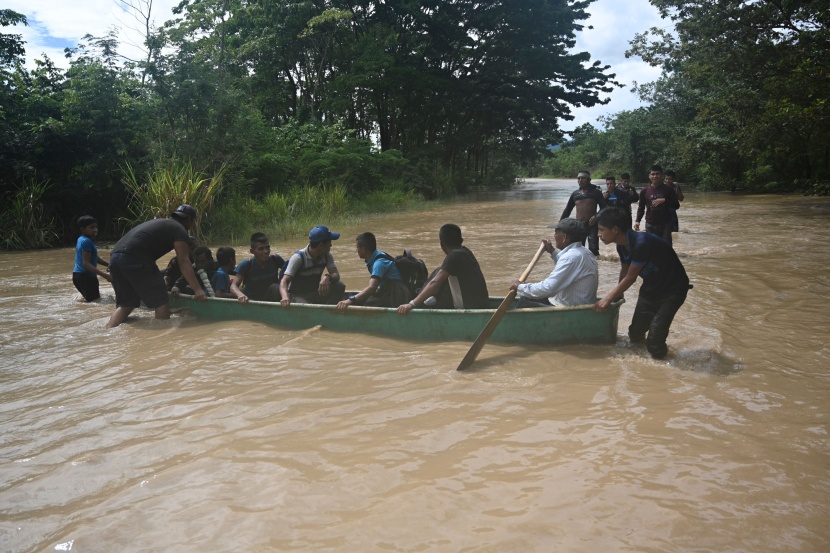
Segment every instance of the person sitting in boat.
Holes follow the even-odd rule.
[[[287,263],[280,285],[281,298],[280,302],[283,307],[289,307],[292,302],[297,303],[324,304],[334,305],[344,298],[345,288],[331,252],[332,242],[340,237],[340,233],[331,232],[326,226],[316,226],[309,233],[309,243],[307,247],[294,253]]]
[[[253,233],[250,239],[250,251],[253,257],[243,260],[236,268],[236,273],[230,287],[231,294],[241,303],[246,303],[250,300],[274,302],[280,301],[280,272],[285,264],[284,259],[276,253],[272,255],[269,239],[264,233]]]
[[[163,272],[165,287],[168,292],[172,290],[176,283],[182,275],[182,273],[178,263],[178,258],[175,256],[169,260],[168,264]],[[194,260],[193,257],[193,250],[198,246],[198,242],[197,238],[191,235],[188,239],[188,255],[191,266]]]
[[[470,250],[462,245],[463,241],[461,230],[456,224],[444,224],[439,231],[439,239],[440,245],[446,256],[442,264],[414,299],[397,307],[398,313],[405,315],[414,308],[425,305],[430,308],[483,309],[489,307],[489,296],[485,279],[476,258]],[[444,302],[444,296],[452,299]],[[449,293],[442,293],[448,287]]]
[[[359,305],[379,307],[393,307],[407,302],[411,299],[411,295],[392,256],[382,251],[377,249],[376,237],[369,231],[356,236],[356,250],[359,258],[365,260],[365,264],[370,274],[370,278],[368,286],[354,296],[341,301],[337,305],[337,309],[341,311],[346,309],[350,305]]]
[[[598,269],[595,257],[582,243],[587,233],[587,228],[582,222],[574,218],[565,218],[547,228],[554,228],[554,240],[557,253],[549,240],[543,239],[542,243],[554,262],[554,268],[547,278],[537,283],[521,283],[517,279],[511,284],[510,289],[516,291],[519,297],[516,308],[531,308],[557,306],[569,306],[591,304],[597,301],[598,277]]]
[[[215,293],[209,280],[213,274],[215,264],[211,250],[207,247],[201,246],[194,249],[192,253],[194,260],[192,267],[201,285],[201,289],[205,293],[207,297],[215,297]],[[183,276],[179,278],[170,291],[174,295],[182,294],[191,295],[195,293]]]
[[[226,298],[237,298],[231,291],[231,286],[232,276],[235,275],[236,259],[234,248],[227,246],[222,246],[217,249],[216,258],[217,267],[211,278],[211,284],[217,297]]]

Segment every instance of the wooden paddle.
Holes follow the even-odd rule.
[[[517,292],[513,290],[510,290],[476,340],[457,368],[459,372],[469,367],[475,360],[494,331],[508,309]],[[519,278],[519,282],[522,283],[526,280],[533,268],[545,250],[544,244],[541,244],[534,257],[526,269]]]

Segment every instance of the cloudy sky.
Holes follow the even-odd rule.
[[[562,122],[561,128],[568,130],[587,122],[599,127],[597,117],[639,107],[640,101],[630,90],[633,82],[649,82],[659,77],[659,70],[650,67],[638,59],[626,59],[624,53],[635,33],[644,31],[653,26],[666,26],[648,0],[596,0],[589,8],[592,17],[585,23],[594,28],[584,30],[578,38],[577,51],[589,51],[594,59],[610,65],[618,80],[627,86],[610,94],[610,102],[605,105],[573,110],[574,122]],[[23,35],[29,65],[33,66],[32,60],[45,54],[59,66],[67,66],[62,49],[76,46],[84,35],[103,36],[113,27],[120,27],[121,53],[139,59],[141,35],[133,30],[140,26],[122,10],[117,0],[5,0],[3,7],[27,15],[29,27],[5,28],[3,32],[13,32]],[[180,0],[152,0],[156,23],[160,24],[173,17],[172,8]]]

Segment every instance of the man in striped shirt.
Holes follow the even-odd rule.
[[[546,279],[540,282],[531,284],[521,283],[517,280],[512,283],[510,290],[516,290],[520,297],[516,308],[526,308],[593,304],[596,300],[598,284],[598,269],[595,257],[582,243],[587,233],[586,225],[575,218],[565,218],[550,226],[554,228],[554,241],[558,252],[554,251],[554,247],[549,240],[541,240],[556,266]]]

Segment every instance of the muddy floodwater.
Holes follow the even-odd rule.
[[[741,196],[686,191],[674,245],[694,285],[671,330],[667,360],[652,361],[642,347],[629,347],[626,335],[637,294],[633,287],[622,309],[617,344],[552,348],[488,345],[468,373],[454,370],[471,343],[415,343],[352,332],[292,331],[245,321],[202,322],[180,310],[168,321],[153,321],[151,311],[137,309],[129,323],[108,331],[102,327],[115,307],[112,290],[104,281],[102,302],[83,305],[72,285],[73,249],[0,254],[0,552],[417,552],[830,552],[830,314],[830,241],[824,236],[830,222],[830,198]],[[354,250],[354,235],[374,231],[381,249],[397,255],[407,246],[432,269],[442,261],[436,232],[443,223],[456,222],[482,267],[492,294],[503,294],[529,263],[550,222],[557,220],[576,182],[531,179],[518,188],[411,213],[378,216],[347,229],[332,250],[348,289],[364,288],[369,276]],[[609,291],[618,278],[619,261],[613,248],[602,245],[599,294]],[[305,244],[271,239],[272,247],[285,256]],[[529,279],[540,280],[551,270],[551,261],[543,257]],[[241,260],[249,247],[234,243]]]

